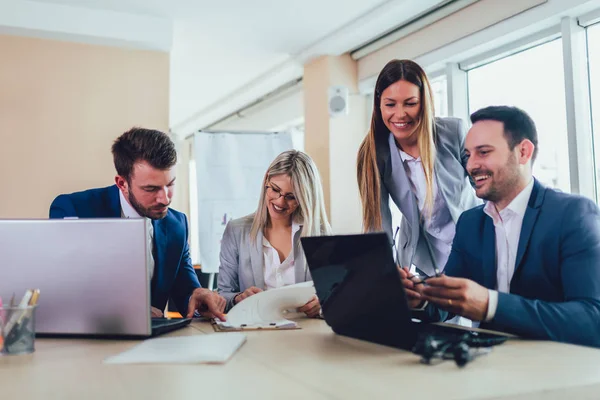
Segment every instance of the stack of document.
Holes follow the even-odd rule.
[[[225,363],[242,345],[246,340],[246,336],[241,333],[228,333],[226,334],[216,334],[150,339],[120,354],[107,358],[104,362],[110,364],[156,363]]]
[[[297,308],[301,307],[311,300],[315,293],[313,281],[301,283],[264,291],[253,295],[240,302],[231,309],[227,315],[227,321],[222,321],[216,320],[216,330],[262,329],[291,329],[298,328],[298,325],[289,319],[305,316],[296,312]]]

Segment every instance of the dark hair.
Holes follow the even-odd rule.
[[[490,106],[478,110],[471,114],[470,119],[473,124],[479,121],[490,120],[502,122],[504,126],[503,132],[506,139],[511,150],[517,145],[526,139],[530,140],[534,145],[534,149],[532,157],[532,165],[536,158],[538,151],[538,139],[537,130],[534,122],[526,112],[516,107],[508,106]]]
[[[177,155],[174,143],[169,136],[161,131],[134,127],[117,138],[112,146],[112,151],[114,163],[117,173],[129,182],[131,177],[133,167],[136,162],[145,161],[149,163],[152,167],[161,170],[165,170],[174,166],[177,161]]]
[[[388,62],[381,71],[377,79],[374,91],[374,103],[372,119],[374,123],[371,125],[375,130],[375,135],[385,134],[386,141],[389,132],[383,121],[380,108],[381,97],[386,88],[401,80],[409,82],[417,86],[419,89],[421,100],[424,104],[426,97],[431,97],[431,88],[425,72],[420,65],[411,60],[405,59],[395,59]],[[421,113],[422,115],[425,107],[421,107]],[[433,102],[431,98],[430,104],[433,108]],[[433,118],[433,110],[430,117]]]

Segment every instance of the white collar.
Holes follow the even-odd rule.
[[[511,203],[506,207],[522,217],[524,216],[533,188],[534,181],[532,177],[527,185],[511,202]]]
[[[406,161],[419,161],[420,163],[420,157],[415,158],[402,150],[399,147],[398,150],[401,158],[403,162]]]
[[[523,218],[526,211],[529,200],[533,189],[534,180],[532,177],[530,181],[527,185],[499,214],[501,216],[511,212],[521,218]],[[494,219],[493,214],[498,214],[496,206],[493,202],[487,201],[483,211],[488,215]]]
[[[296,232],[297,232],[301,229],[302,225],[294,220],[292,223],[292,237],[294,236]]]
[[[291,233],[292,241],[295,236],[296,233],[302,228],[302,224],[297,222],[298,221],[294,220],[292,222],[292,231]],[[266,238],[265,236],[263,239],[263,246],[266,247],[272,247]]]
[[[129,203],[124,196],[121,190],[119,190],[119,192],[121,211],[122,217],[127,218],[143,218],[137,212]]]

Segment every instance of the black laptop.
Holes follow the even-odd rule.
[[[447,338],[453,335],[465,335],[465,329],[444,324],[427,324],[414,321],[405,296],[405,291],[393,258],[391,246],[385,233],[312,237],[301,238],[302,245],[322,309],[324,319],[334,332],[338,334],[407,350],[412,350],[417,342],[425,335],[433,334]],[[494,339],[505,340],[506,336],[472,330],[466,332],[479,336],[481,340]]]
[[[158,318],[152,318],[151,323],[151,335],[152,337],[164,334],[184,327],[190,324],[192,320],[191,318],[180,318],[176,319]]]

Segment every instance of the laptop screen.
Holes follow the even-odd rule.
[[[39,304],[36,311],[36,334],[92,335],[128,335],[137,336],[150,334],[150,286],[148,282],[145,223],[144,219],[98,219],[0,220],[0,296],[7,300],[14,293],[21,295],[29,288],[39,288],[41,292]]]
[[[385,233],[335,236],[307,237],[301,239],[306,258],[326,321],[336,333],[401,348],[411,348],[416,339],[416,333],[412,323],[401,280],[393,259],[391,246]]]

